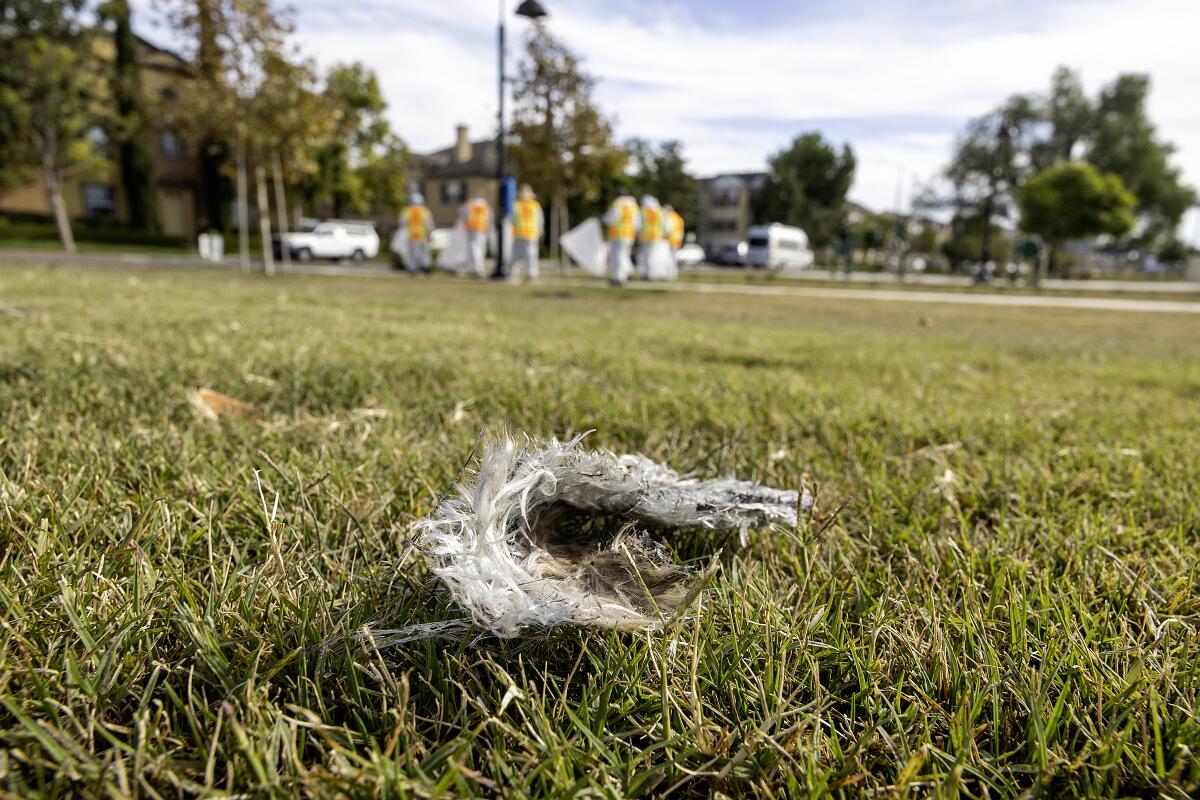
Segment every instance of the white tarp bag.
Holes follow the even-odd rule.
[[[643,244],[640,246],[649,248],[648,255],[648,279],[658,281],[674,281],[677,277],[677,268],[674,254],[668,241],[662,240],[656,242]]]
[[[503,222],[504,236],[504,256],[503,260],[505,264],[511,264],[513,237],[512,224],[511,219],[506,217]],[[497,251],[496,240],[496,233],[494,225],[489,227],[488,238],[488,252],[494,257]]]
[[[607,248],[599,218],[591,217],[559,238],[559,244],[572,260],[586,272],[597,277],[605,277],[607,273]]]
[[[199,255],[202,260],[209,261],[218,262],[222,260],[224,255],[223,238],[220,234],[212,234],[205,232],[198,235],[198,247]]]
[[[465,229],[461,226],[455,226],[450,232],[447,245],[439,254],[437,260],[437,267],[451,271],[457,271],[466,267],[469,261],[467,235]]]

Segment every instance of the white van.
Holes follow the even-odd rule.
[[[806,269],[812,266],[814,258],[806,233],[800,228],[774,223],[769,225],[750,227],[747,232],[748,251],[747,256],[747,265],[751,267],[763,267],[774,270],[793,269]]]

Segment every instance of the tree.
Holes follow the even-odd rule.
[[[1059,163],[1037,174],[1025,182],[1019,193],[1021,213],[1020,226],[1023,231],[1039,235],[1051,246],[1051,273],[1053,269],[1055,250],[1067,241],[1106,234],[1116,237],[1126,234],[1133,228],[1136,199],[1118,175],[1101,173],[1089,163],[1067,161]]]
[[[854,154],[848,145],[843,145],[840,154],[815,131],[797,137],[789,148],[779,151],[770,159],[767,177],[754,202],[754,215],[759,222],[775,221],[798,226],[805,230],[814,246],[823,247],[833,242],[844,225],[846,195],[853,180],[856,164]]]
[[[397,213],[406,200],[405,187],[409,153],[402,139],[393,132],[385,116],[387,108],[376,74],[362,63],[333,65],[326,76],[323,97],[331,127],[329,135],[318,139],[311,156],[317,168],[303,183],[303,193],[307,201],[317,205],[328,204],[336,217],[354,213],[378,217]]]
[[[1159,139],[1145,111],[1150,81],[1143,75],[1121,75],[1093,101],[1087,97],[1077,73],[1060,66],[1053,75],[1046,95],[1015,95],[990,113],[971,121],[958,142],[953,157],[944,174],[950,187],[949,195],[937,198],[937,205],[953,209],[956,238],[965,231],[964,222],[982,219],[980,249],[984,261],[989,258],[992,219],[1012,219],[1015,194],[1028,176],[1060,163],[1078,159],[1095,165],[1101,172],[1119,175],[1137,198],[1141,222],[1139,239],[1145,246],[1162,246],[1171,240],[1186,209],[1196,203],[1196,192],[1182,183],[1180,171],[1169,163],[1175,148]]]
[[[114,47],[114,58],[109,79],[109,88],[114,109],[109,124],[111,137],[117,144],[117,156],[122,187],[128,209],[130,225],[137,230],[157,230],[159,226],[154,166],[148,135],[147,117],[144,111],[136,40],[131,23],[131,11],[127,0],[109,0],[100,7],[101,18],[111,21]]]
[[[183,31],[196,61],[198,78],[187,95],[184,113],[214,156],[234,150],[238,204],[239,250],[244,270],[249,264],[249,207],[248,172],[252,164],[257,178],[259,220],[265,269],[272,272],[269,208],[266,189],[266,169],[278,144],[277,116],[291,81],[302,81],[304,67],[286,43],[293,29],[290,18],[276,11],[269,0],[161,0],[177,30]]]
[[[228,0],[152,0],[154,7],[178,36],[195,69],[195,82],[186,99],[193,102],[198,95],[202,98],[212,98],[225,86],[225,56],[228,45],[225,38]],[[222,232],[226,230],[228,200],[230,193],[229,182],[225,170],[230,159],[229,141],[220,119],[204,113],[203,103],[192,102],[190,108],[185,109],[185,116],[199,143],[201,201],[204,211],[203,223],[206,228]]]
[[[93,79],[95,65],[88,63],[91,51],[82,14],[82,0],[10,0],[0,8],[0,121],[0,170],[6,183],[20,182],[32,169],[40,172],[63,248],[74,252],[75,246],[70,221],[62,194],[63,177],[69,172],[85,169],[101,161],[87,134],[95,122],[91,112],[98,87]]]
[[[591,210],[602,198],[602,191],[623,173],[627,156],[612,140],[613,124],[601,113],[592,100],[594,80],[581,69],[579,59],[541,23],[536,23],[527,41],[525,56],[518,66],[514,89],[514,117],[511,129],[513,140],[511,150],[517,174],[550,203],[549,229],[552,250],[556,249],[559,232],[567,227],[568,203],[573,202],[577,208]]]
[[[699,181],[688,172],[682,144],[675,140],[663,141],[656,147],[648,141],[634,138],[625,143],[625,147],[629,154],[632,168],[632,188],[636,195],[651,194],[665,204],[669,204],[683,217],[686,228],[694,228],[699,217]]]
[[[1197,202],[1196,192],[1182,183],[1180,170],[1168,163],[1176,148],[1160,140],[1145,109],[1151,82],[1148,76],[1127,74],[1121,76],[1100,92],[1092,137],[1085,159],[1101,171],[1117,174],[1137,198],[1145,229],[1140,238],[1147,243],[1170,240],[1186,211]]]

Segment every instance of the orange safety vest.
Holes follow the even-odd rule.
[[[517,201],[515,211],[514,238],[524,240],[536,240],[540,238],[540,232],[538,228],[538,216],[541,210],[539,203],[532,199],[522,199]]]
[[[620,203],[617,219],[608,229],[608,239],[615,240],[633,241],[635,235],[635,215],[637,211],[636,203],[626,201]]]
[[[468,215],[466,225],[467,230],[472,232],[479,233],[486,232],[489,224],[489,208],[486,201],[481,199],[474,199],[468,202]]]
[[[683,219],[679,213],[672,210],[668,215],[669,223],[669,241],[672,248],[678,250],[682,245],[684,238],[684,223]]]
[[[662,219],[661,210],[657,208],[647,207],[642,210],[643,218],[641,234],[641,241],[647,243],[658,242],[662,237]]]
[[[429,234],[428,222],[430,213],[427,207],[420,205],[411,205],[406,211],[406,218],[409,241],[423,241],[427,239]]]

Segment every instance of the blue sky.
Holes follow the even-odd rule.
[[[551,14],[546,23],[585,59],[585,67],[597,78],[597,101],[616,119],[619,136],[682,140],[696,172],[761,169],[767,156],[802,131],[818,130],[839,143],[848,141],[859,157],[859,172],[850,196],[874,208],[906,207],[915,187],[936,178],[962,125],[1011,93],[1041,90],[1060,62],[1079,69],[1090,93],[1123,71],[1149,72],[1154,82],[1151,110],[1163,133],[1179,147],[1178,161],[1192,185],[1200,185],[1200,59],[1196,56],[1200,0],[801,0],[541,0]],[[322,64],[361,59],[380,74],[394,126],[417,152],[448,145],[456,122],[468,123],[474,136],[490,135],[495,125],[497,0],[294,0],[300,44]],[[507,0],[511,62],[517,57],[528,24],[510,15],[518,0]],[[1188,219],[1186,237],[1199,235],[1197,219]]]

